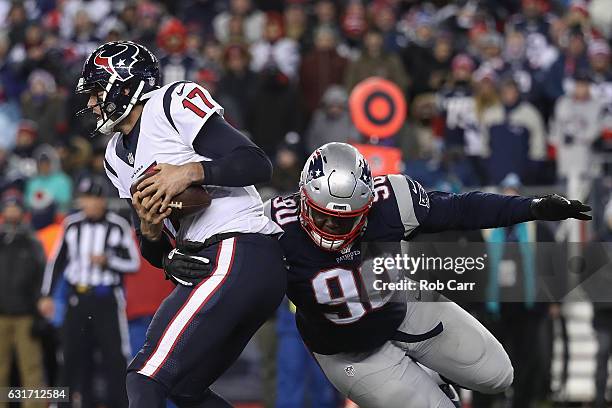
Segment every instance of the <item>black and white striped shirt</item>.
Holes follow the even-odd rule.
[[[41,293],[45,296],[50,295],[55,282],[62,273],[67,282],[72,285],[92,286],[115,286],[121,284],[121,273],[127,273],[136,272],[140,265],[139,253],[133,235],[132,229],[126,220],[111,212],[107,212],[103,218],[97,221],[88,220],[82,212],[67,216],[64,222],[64,232],[56,247],[55,253],[46,266]],[[105,267],[92,264],[91,257],[105,255],[107,260]]]

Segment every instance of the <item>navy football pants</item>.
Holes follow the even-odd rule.
[[[213,274],[194,287],[178,285],[164,301],[156,313],[147,332],[147,337],[144,346],[129,365],[127,382],[130,407],[152,408],[164,405],[166,396],[182,407],[223,407],[222,400],[207,388],[235,361],[256,331],[276,309],[282,300],[286,287],[286,273],[282,258],[282,251],[276,238],[259,234],[242,234],[202,249],[197,255],[209,258],[214,264]]]

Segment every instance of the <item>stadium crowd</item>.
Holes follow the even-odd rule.
[[[0,226],[0,362],[0,387],[9,383],[11,347],[6,330],[14,330],[27,338],[29,324],[42,346],[16,339],[20,383],[62,385],[55,350],[61,337],[38,316],[37,300],[45,261],[52,258],[63,217],[73,212],[79,183],[86,177],[104,177],[105,137],[90,138],[91,119],[74,116],[87,101],[73,92],[85,57],[103,42],[124,39],[139,42],[159,56],[164,84],[185,79],[202,84],[225,109],[225,118],[265,150],[275,165],[273,181],[259,189],[264,198],[295,191],[305,156],[320,144],[337,141],[394,147],[402,154],[402,170],[430,189],[458,190],[499,185],[511,192],[537,185],[565,191],[566,182],[579,179],[594,191],[589,198],[596,211],[594,226],[581,238],[594,241],[612,241],[612,162],[607,154],[612,150],[612,8],[609,0],[433,0],[187,0],[179,1],[129,0],[0,0],[0,189],[3,220]],[[283,351],[277,369],[312,377],[311,406],[336,406],[335,395],[308,359],[294,327],[289,304],[283,307],[276,326],[261,331],[265,406],[294,407],[305,392],[301,377],[284,376],[275,391],[276,348]],[[404,93],[409,107],[406,123],[394,137],[379,140],[360,133],[353,123],[348,104],[350,92],[359,82],[374,75],[394,82]],[[156,305],[169,290],[167,283],[143,261],[139,273],[126,279],[132,348],[137,351]],[[514,398],[516,407],[547,398],[551,387],[527,380],[530,373],[542,372],[542,384],[547,381],[546,362],[528,361],[516,372],[524,399]],[[601,305],[597,324],[601,359],[607,361],[612,335],[612,310]],[[526,321],[515,318],[539,312],[535,326],[560,313],[557,304],[542,312],[512,310],[510,327],[519,328]],[[7,248],[21,235],[18,245],[32,255],[20,266]],[[533,342],[513,339],[520,331],[507,334],[507,345],[523,355]],[[9,275],[18,266],[32,278],[14,283]],[[26,322],[7,322],[6,317],[27,314],[35,317]],[[605,368],[598,369],[598,389],[605,388]],[[59,307],[52,318],[56,327],[62,326]],[[117,196],[110,182],[106,181],[109,199]],[[110,207],[121,211],[122,205],[111,200]],[[30,299],[9,296],[20,291]],[[151,285],[149,290],[141,290],[144,281]]]

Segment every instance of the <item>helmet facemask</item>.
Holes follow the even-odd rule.
[[[371,206],[371,202],[364,208],[354,211],[348,211],[344,212],[336,210],[332,210],[320,207],[309,198],[305,190],[301,189],[301,196],[300,219],[302,226],[317,245],[323,249],[330,251],[338,251],[348,246],[359,237],[365,228],[367,221],[367,214]],[[323,224],[329,224],[326,228],[333,228],[333,231],[325,230],[326,226]]]
[[[88,83],[81,77],[77,86],[77,93],[86,94],[93,92],[102,92],[102,96],[95,105],[89,106],[77,112],[77,116],[92,114],[96,115],[96,127],[92,134],[92,136],[98,133],[108,135],[115,132],[114,127],[126,118],[140,99],[144,85],[144,81],[140,81],[137,86],[135,92],[131,92],[130,84],[120,82],[114,75],[110,77],[108,82],[98,81],[92,83]],[[99,117],[93,110],[98,106],[101,113]],[[114,99],[117,103],[108,101]]]

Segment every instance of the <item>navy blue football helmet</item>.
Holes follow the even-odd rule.
[[[159,61],[148,49],[143,46],[130,41],[117,41],[104,44],[91,53],[85,62],[82,72],[77,85],[76,92],[81,93],[102,92],[102,96],[96,105],[81,110],[76,114],[92,113],[94,108],[99,106],[103,115],[97,119],[97,125],[94,133],[111,134],[115,125],[125,118],[137,103],[147,98],[147,93],[160,87],[160,74]]]

